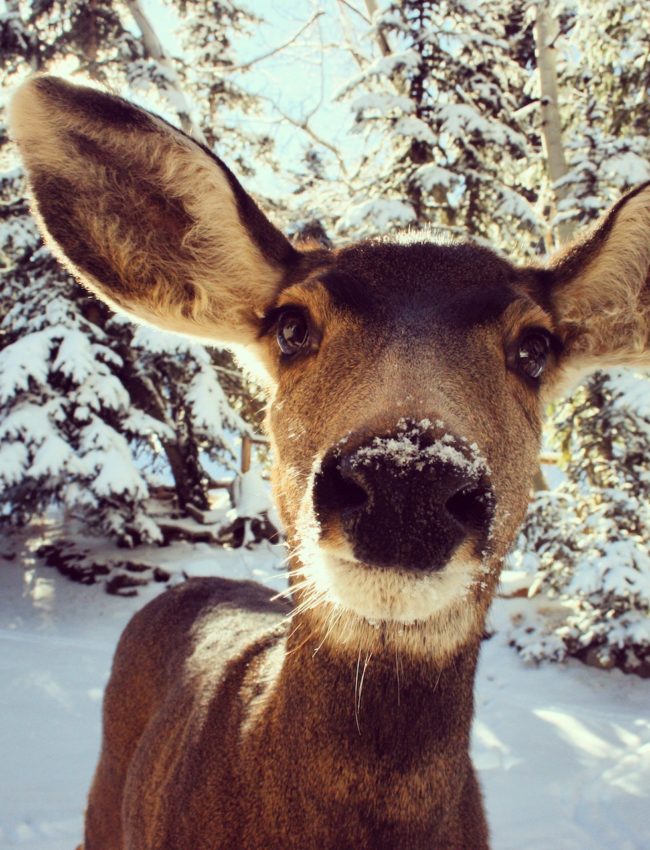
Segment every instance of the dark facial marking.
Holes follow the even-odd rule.
[[[357,314],[367,313],[371,308],[373,303],[372,294],[372,287],[363,279],[335,268],[322,275],[320,281],[324,284],[333,303],[338,307],[349,310]]]
[[[433,243],[396,244],[382,243],[367,243],[341,251],[333,268],[320,278],[335,306],[369,320],[377,319],[382,322],[391,319],[403,322],[438,322],[461,329],[496,320],[517,296],[513,286],[518,275],[515,269],[490,251],[470,245],[440,245]]]

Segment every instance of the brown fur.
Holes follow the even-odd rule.
[[[537,462],[543,405],[574,370],[612,362],[647,363],[650,245],[650,187],[642,187],[621,200],[594,231],[544,267],[518,269],[484,248],[419,238],[363,243],[335,251],[297,251],[274,229],[222,163],[174,128],[117,98],[39,77],[21,90],[12,111],[14,132],[28,167],[38,215],[57,251],[91,289],[131,314],[168,328],[244,344],[266,373],[269,393],[268,427],[274,454],[273,485],[291,549],[292,614],[258,585],[214,579],[190,582],[158,598],[135,617],[121,638],[105,699],[102,753],[89,798],[84,850],[243,850],[365,848],[369,850],[487,850],[488,840],[480,794],[469,756],[473,681],[480,640],[502,562],[521,522]],[[359,560],[340,513],[318,516],[314,497],[323,459],[334,451],[352,453],[396,440],[408,425],[429,445],[451,440],[463,456],[481,456],[483,478],[494,502],[488,536],[470,529],[440,570],[415,570],[407,563],[377,565]],[[310,346],[293,359],[281,358],[275,334],[276,311],[286,305],[302,310],[310,322]],[[555,341],[541,382],[526,378],[517,367],[518,345],[530,329],[552,333]],[[407,528],[396,509],[372,529],[372,542],[386,547]]]
[[[10,122],[30,174],[37,215],[53,249],[73,273],[113,306],[165,329],[203,337],[237,342],[271,302],[285,272],[279,261],[290,261],[294,253],[288,242],[269,225],[264,237],[281,245],[265,253],[241,225],[236,188],[225,169],[215,166],[215,159],[193,140],[156,118],[123,101],[48,77],[32,77],[13,98]],[[223,277],[233,283],[233,290],[214,287]],[[244,300],[231,297],[234,291],[250,293]],[[255,232],[257,219],[248,211]]]
[[[574,360],[572,367],[588,370],[608,365],[627,364],[646,368],[650,365],[648,340],[650,312],[650,183],[646,183],[629,193],[614,206],[586,237],[568,248],[550,262],[553,310],[558,317],[560,331]]]

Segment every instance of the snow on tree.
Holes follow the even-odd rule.
[[[238,84],[232,42],[234,37],[250,34],[252,28],[261,22],[254,15],[233,3],[216,0],[183,0],[175,4],[180,14],[183,27],[183,47],[182,60],[185,86],[201,109],[198,119],[201,133],[210,147],[218,143],[220,156],[230,162],[239,174],[251,174],[255,169],[243,154],[254,148],[256,155],[267,140],[251,139],[250,127],[242,133],[242,115],[255,112],[258,105],[257,99]]]
[[[523,618],[514,629],[513,640],[527,659],[561,659],[568,655],[579,655],[604,666],[616,665],[633,672],[650,672],[650,484],[650,398],[647,381],[640,381],[633,373],[621,371],[597,375],[556,411],[554,438],[566,463],[566,480],[554,490],[538,494],[530,510],[512,559],[513,566],[536,572],[532,593],[541,591],[560,605],[547,609],[547,616]]]
[[[401,0],[374,14],[369,31],[380,48],[379,56],[365,65],[355,79],[346,84],[343,94],[353,110],[355,130],[363,136],[362,162],[352,182],[352,197],[336,228],[342,236],[375,235],[412,226],[434,225],[454,235],[461,234],[487,239],[503,248],[538,245],[541,232],[534,185],[535,161],[525,130],[516,113],[525,103],[526,70],[512,57],[506,28],[508,21],[498,4],[460,0],[440,2]]]
[[[605,0],[596,4],[583,0],[566,0],[556,8],[561,27],[556,47],[562,61],[558,79],[564,92],[563,112],[565,144],[568,172],[562,181],[566,197],[558,211],[560,219],[582,224],[591,222],[624,191],[650,178],[650,141],[647,130],[650,119],[648,88],[650,84],[650,35],[647,24],[648,9],[646,3],[623,0]]]
[[[96,527],[127,542],[159,539],[159,531],[143,510],[149,488],[131,453],[130,441],[143,436],[152,425],[132,419],[130,396],[118,374],[124,363],[93,314],[105,314],[104,308],[77,292],[76,284],[62,271],[44,246],[22,198],[2,206],[1,250],[9,267],[3,276],[0,366],[0,494],[3,518],[20,524],[55,501],[92,520]],[[11,196],[15,181],[5,174],[0,184],[3,199]]]
[[[567,480],[556,490],[538,494],[532,504],[512,561],[534,574],[533,591],[542,594],[538,613],[523,618],[513,630],[513,640],[527,659],[560,659],[571,653],[597,664],[621,666],[625,670],[650,674],[650,581],[649,528],[650,386],[647,377],[627,372],[595,375],[555,412],[550,438],[560,444]],[[559,98],[566,171],[560,180],[555,227],[585,225],[628,188],[650,177],[650,144],[642,131],[649,117],[647,92],[650,88],[650,39],[643,23],[647,14],[642,4],[612,0],[598,5],[575,0],[547,9],[547,14],[561,12],[557,34]]]
[[[132,324],[114,315],[67,276],[43,245],[27,208],[23,178],[9,145],[0,112],[0,251],[2,262],[0,346],[0,508],[3,519],[19,524],[56,502],[87,524],[128,544],[160,539],[160,531],[146,513],[152,471],[166,473],[173,481],[180,506],[208,507],[207,491],[212,483],[210,468],[233,466],[236,438],[251,430],[229,402],[248,414],[252,407],[244,380],[235,370],[230,355]],[[26,70],[48,70],[63,61],[68,72],[83,71],[94,79],[150,99],[158,109],[196,135],[207,122],[197,118],[181,87],[184,66],[166,55],[138,0],[130,0],[125,7],[106,2],[43,4],[8,3],[0,22],[0,66],[9,82],[16,81]],[[238,15],[231,3],[224,27]],[[204,15],[213,4],[185,4],[201,6]],[[220,33],[212,21],[213,37]],[[225,49],[221,61],[230,61]],[[230,91],[221,93],[224,104]]]

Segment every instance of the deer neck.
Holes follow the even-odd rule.
[[[383,841],[368,836],[389,836],[389,846],[431,847],[431,835],[438,835],[444,843],[464,819],[468,795],[479,800],[469,757],[469,738],[473,707],[472,688],[479,646],[468,647],[443,668],[429,662],[374,656],[369,659],[337,654],[332,648],[318,647],[318,641],[301,644],[300,629],[291,637],[267,701],[264,721],[258,726],[260,753],[273,760],[273,777],[288,777],[292,787],[286,790],[292,797],[299,796],[307,807],[317,801],[321,810],[329,812],[330,822],[354,823],[360,846],[384,847]]]
[[[327,741],[345,741],[345,747],[367,753],[370,759],[380,756],[388,762],[394,758],[402,767],[405,760],[421,758],[423,751],[439,753],[447,747],[457,748],[461,743],[466,749],[473,712],[473,686],[479,646],[474,643],[441,667],[428,659],[411,660],[391,651],[389,655],[355,655],[348,650],[339,655],[332,647],[319,646],[318,639],[301,644],[299,628],[288,641],[287,653],[278,685],[289,697],[289,705],[294,706],[299,695],[313,714],[320,733]]]

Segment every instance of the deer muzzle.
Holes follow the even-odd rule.
[[[352,435],[326,453],[314,483],[314,509],[322,530],[337,526],[358,561],[369,566],[418,571],[438,571],[443,569],[460,545],[470,539],[480,552],[487,544],[494,511],[494,497],[489,481],[489,471],[476,446],[426,420],[418,423],[401,419],[393,433],[365,437],[360,443]]]

